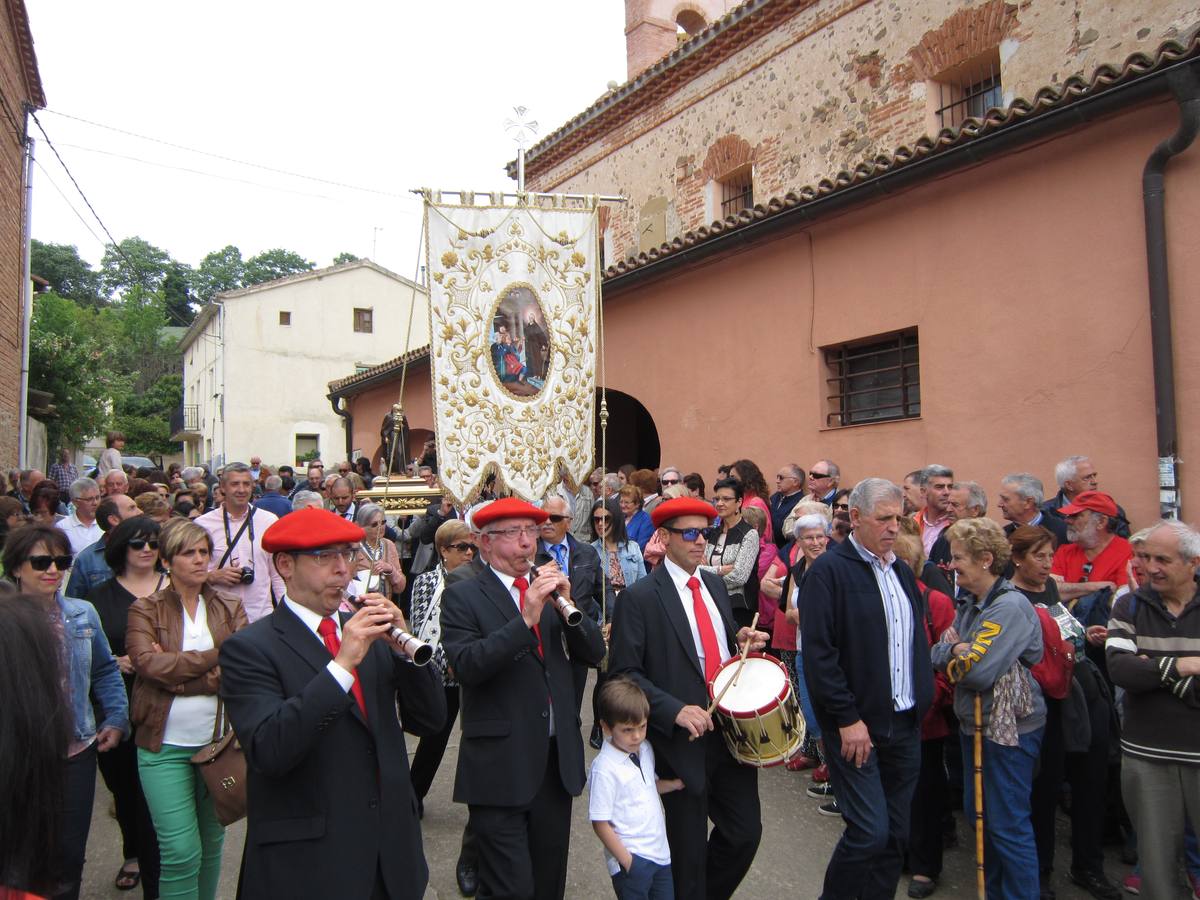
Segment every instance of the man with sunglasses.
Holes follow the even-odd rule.
[[[775,543],[781,548],[789,541],[792,531],[784,528],[795,506],[804,496],[804,483],[805,475],[803,469],[794,462],[781,467],[775,479],[777,489],[769,498],[770,513]]]
[[[239,895],[247,897],[410,897],[422,894],[428,878],[403,731],[420,736],[440,730],[446,715],[444,688],[434,666],[417,667],[383,639],[394,627],[406,628],[403,613],[380,594],[362,595],[363,608],[351,615],[338,612],[351,576],[354,551],[365,535],[362,528],[322,509],[303,509],[273,523],[261,538],[287,588],[274,612],[238,632],[220,647],[221,695],[247,759],[247,839]]]
[[[571,581],[552,562],[541,565],[535,575],[530,566],[547,512],[515,498],[503,498],[473,512],[473,527],[480,531],[479,544],[489,566],[475,578],[449,586],[442,596],[442,647],[461,687],[461,738],[453,800],[467,805],[478,861],[478,890],[482,896],[561,898],[565,893],[572,799],[582,791],[585,777],[572,662],[594,667],[601,662],[606,648],[590,600],[573,596]],[[584,614],[578,625],[570,628],[550,595],[555,592],[575,603]]]
[[[643,508],[648,514],[652,514],[654,509],[664,500],[663,492],[668,488],[682,483],[682,474],[679,469],[672,466],[661,468],[659,478],[658,491],[643,498]]]
[[[610,674],[629,674],[645,692],[650,702],[648,737],[659,762],[660,777],[683,779],[684,790],[662,795],[676,898],[724,898],[731,897],[752,864],[762,834],[756,769],[739,764],[728,751],[707,710],[708,688],[719,666],[749,641],[751,650],[762,650],[770,635],[744,627],[736,631],[729,596],[720,577],[699,568],[704,561],[707,531],[717,512],[709,503],[691,498],[680,498],[660,503],[651,518],[666,546],[663,563],[623,592],[615,610],[610,651]]]

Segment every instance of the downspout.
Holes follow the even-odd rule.
[[[1149,156],[1143,171],[1143,192],[1145,217],[1157,442],[1160,506],[1162,518],[1178,519],[1181,515],[1177,420],[1165,216],[1165,172],[1170,159],[1186,150],[1200,133],[1200,82],[1194,65],[1169,72],[1168,83],[1180,107],[1180,124],[1177,132],[1159,144]]]
[[[339,406],[339,401],[345,399],[335,395],[329,395],[328,398],[335,413],[344,419],[345,437],[346,460],[350,462],[353,450],[353,415],[348,409],[343,406]]]
[[[27,136],[25,140],[24,206],[22,244],[22,349],[19,394],[18,433],[18,446],[19,467],[23,469],[30,468],[29,453],[28,402],[30,367],[30,338],[33,309],[33,295],[31,265],[31,232],[32,182],[34,158],[34,140]],[[55,448],[47,447],[48,452],[53,452]]]

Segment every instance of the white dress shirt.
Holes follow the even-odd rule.
[[[686,583],[694,576],[699,582],[701,596],[708,611],[721,653],[721,663],[733,656],[726,637],[724,621],[703,579],[698,572],[691,576],[669,558],[664,556],[663,563],[676,588],[691,631],[701,670],[705,671],[705,654],[696,620],[692,590]]]
[[[79,520],[76,514],[73,512],[68,516],[56,522],[55,525],[67,535],[71,548],[72,554],[77,556],[87,547],[101,539],[104,533],[94,518],[90,525],[86,525]]]
[[[643,741],[638,750],[639,761],[635,764],[630,755],[619,749],[607,737],[599,753],[592,762],[589,781],[589,817],[591,821],[609,822],[628,852],[659,865],[669,865],[671,861],[665,826],[665,815],[658,791],[653,749],[648,741]],[[605,849],[605,860],[611,876],[621,871],[619,862]]]
[[[868,562],[874,575],[881,595],[888,636],[889,669],[894,711],[911,710],[915,704],[912,679],[912,606],[894,570],[896,555],[890,552],[883,559],[866,548],[851,533],[850,541],[863,560]]]
[[[322,648],[326,648],[324,639],[320,636],[318,628],[324,617],[313,611],[293,601],[285,595],[282,600],[288,607],[312,633]],[[326,668],[345,692],[349,692],[354,682],[354,675],[339,664],[335,660],[331,659]],[[336,634],[340,643],[342,634],[342,627],[339,615],[335,612],[332,616],[336,629]]]

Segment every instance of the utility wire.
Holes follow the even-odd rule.
[[[35,165],[41,170],[47,181],[56,191],[79,220],[97,242],[102,245],[105,243],[88,222],[84,216],[80,213],[67,196],[50,175],[49,171],[35,158]]]

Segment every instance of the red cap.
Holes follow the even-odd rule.
[[[263,550],[270,553],[317,549],[339,544],[357,543],[363,540],[365,533],[362,528],[327,510],[315,508],[307,508],[287,514],[271,525],[262,536]]]
[[[665,501],[657,505],[651,514],[652,523],[656,528],[661,526],[666,522],[681,516],[704,516],[711,522],[717,515],[715,508],[705,501],[689,497],[684,497]]]
[[[473,515],[472,524],[477,530],[481,530],[486,526],[500,520],[517,518],[531,519],[538,524],[545,522],[549,516],[545,511],[517,498],[509,497],[497,500],[480,509]]]
[[[1090,510],[1112,517],[1118,516],[1118,508],[1112,497],[1106,493],[1098,491],[1084,491],[1077,495],[1073,501],[1057,510],[1059,514],[1064,517],[1074,515],[1085,510]]]

